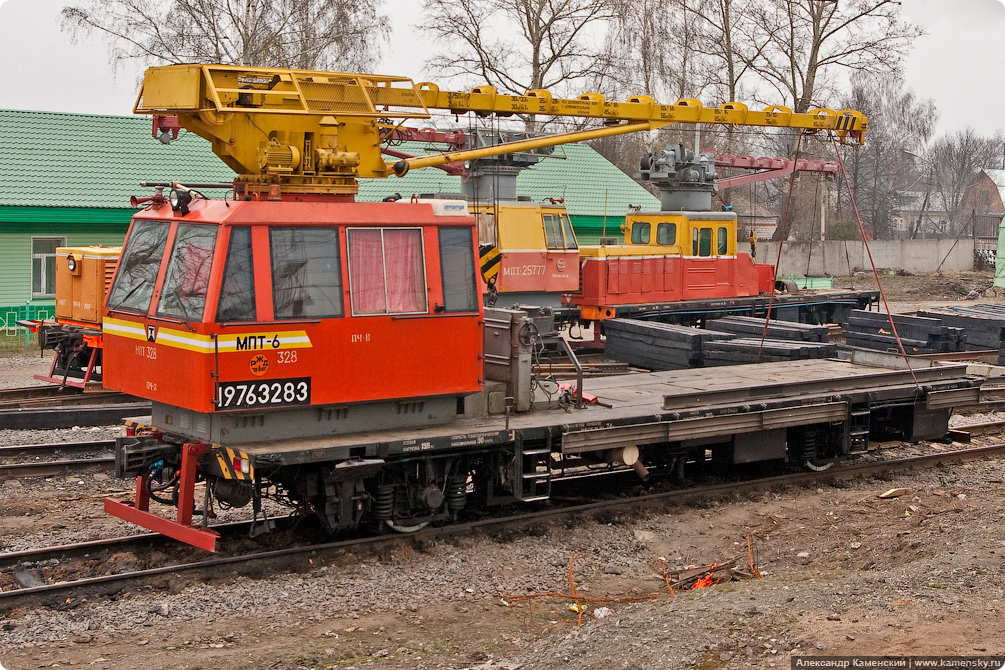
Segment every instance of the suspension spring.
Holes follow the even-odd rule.
[[[817,456],[817,434],[815,430],[808,428],[803,431],[802,454],[802,458],[803,462],[815,463]]]
[[[456,513],[464,509],[466,505],[467,473],[451,475],[448,479],[447,488],[447,504],[448,510],[452,513]]]
[[[392,519],[394,508],[394,503],[395,485],[378,485],[375,499],[373,513],[374,518],[380,520]]]

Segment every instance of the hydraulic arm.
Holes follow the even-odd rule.
[[[491,86],[479,86],[468,92],[443,91],[433,83],[414,84],[410,79],[390,76],[215,65],[174,65],[148,68],[134,112],[178,116],[180,126],[212,141],[214,152],[230,166],[250,191],[268,191],[269,185],[281,184],[284,192],[354,194],[358,177],[378,178],[405,174],[410,168],[430,166],[656,128],[676,123],[693,123],[792,128],[835,132],[843,143],[862,143],[869,121],[857,111],[820,109],[798,114],[776,105],[757,112],[733,101],[711,109],[690,98],[670,104],[658,103],[648,96],[633,96],[625,102],[610,102],[594,92],[571,99],[556,98],[546,90],[533,90],[522,96],[498,94]],[[602,125],[594,129],[553,135],[477,149],[384,162],[380,146],[389,131],[408,118],[429,119],[432,108],[483,116],[525,114],[598,119]]]

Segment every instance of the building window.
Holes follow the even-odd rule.
[[[55,297],[56,257],[56,248],[66,245],[66,237],[32,237],[31,241],[32,247],[32,298]]]

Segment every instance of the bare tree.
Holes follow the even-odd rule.
[[[934,189],[944,203],[948,211],[956,213],[953,224],[957,230],[938,231],[953,234],[969,221],[972,212],[963,212],[957,211],[963,198],[964,192],[980,169],[996,167],[1001,164],[1002,156],[1003,137],[999,134],[991,137],[981,136],[970,126],[941,136],[934,141],[930,153],[930,158],[934,167]]]
[[[63,7],[62,26],[75,37],[93,34],[103,35],[110,43],[112,60],[137,59],[149,64],[204,62],[256,66],[288,67],[302,69],[368,71],[377,60],[379,46],[390,32],[387,17],[379,11],[382,3],[363,0],[164,0],[86,0],[84,4]]]
[[[840,2],[823,2],[816,0],[762,0],[756,18],[760,31],[770,41],[754,65],[761,79],[780,94],[796,112],[807,112],[824,96],[832,96],[834,92],[836,71],[842,68],[856,74],[882,75],[895,72],[914,39],[922,34],[920,28],[901,21],[899,3],[895,0],[844,0]]]
[[[521,94],[533,89],[546,89],[595,77],[603,68],[603,50],[594,33],[602,30],[613,14],[609,0],[434,0],[425,0],[424,6],[427,18],[422,27],[438,42],[441,51],[429,62],[433,68],[447,75],[467,75],[478,82],[487,82],[502,92]]]
[[[930,172],[927,161],[929,153],[928,147],[938,116],[934,103],[928,99],[920,99],[897,77],[874,77],[856,82],[850,94],[841,101],[843,105],[862,112],[869,117],[870,129],[866,145],[849,154],[847,164],[852,191],[865,224],[877,240],[893,236],[892,216],[899,205],[905,211],[913,211],[919,200],[923,209],[932,203]],[[911,233],[916,221],[908,221],[905,232]],[[838,198],[846,198],[846,194],[839,192]]]

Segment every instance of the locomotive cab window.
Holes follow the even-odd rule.
[[[717,255],[723,256],[728,254],[728,231],[727,227],[723,226],[717,229]]]
[[[707,257],[712,256],[712,230],[709,228],[696,228],[692,230],[692,256]]]
[[[475,282],[474,249],[470,229],[441,228],[439,232],[439,245],[444,305],[443,312],[478,312],[478,297]]]
[[[564,249],[578,249],[578,245],[569,215],[564,213],[561,216],[561,225],[565,241]]]
[[[105,301],[109,309],[127,310],[146,313],[149,307],[156,279],[159,271],[170,226],[168,222],[148,220],[137,220],[134,224],[119,261],[114,282]]]
[[[544,224],[546,243],[547,248],[556,250],[567,249],[579,249],[570,220],[567,214],[545,214],[542,216]]]
[[[676,244],[676,224],[674,223],[663,222],[657,225],[657,244],[662,245],[672,245]]]
[[[557,231],[554,222],[554,218],[551,214],[542,215],[545,233],[546,245],[547,249],[556,249],[561,248],[561,242],[560,231]]]
[[[352,228],[347,230],[350,291],[352,314],[357,315],[427,313],[425,270],[424,265],[422,231],[416,228]]]
[[[169,260],[157,311],[158,316],[176,317],[189,321],[201,321],[205,305],[218,227],[207,225],[179,224]]]
[[[216,320],[221,322],[255,320],[256,316],[255,293],[251,239],[251,229],[247,227],[236,227],[231,229],[229,247],[225,263],[223,280],[218,304]]]
[[[339,254],[338,228],[306,227],[270,227],[274,313],[276,319],[295,319],[329,317],[339,317],[343,315],[341,266]]]
[[[646,222],[632,224],[631,235],[631,242],[634,244],[649,244],[651,236],[650,223]]]

